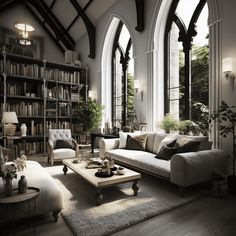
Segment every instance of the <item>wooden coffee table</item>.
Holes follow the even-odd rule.
[[[125,168],[125,174],[123,175],[117,175],[115,171],[113,176],[109,177],[102,178],[100,177],[96,177],[95,174],[97,172],[97,168],[93,169],[90,169],[86,168],[86,163],[87,162],[83,161],[76,163],[72,162],[78,159],[72,158],[74,159],[67,159],[63,160],[63,164],[64,164],[63,170],[64,174],[66,174],[69,168],[79,175],[80,176],[87,181],[97,189],[96,203],[97,205],[101,205],[103,200],[102,189],[108,187],[114,186],[120,184],[128,182],[133,182],[132,188],[134,192],[134,196],[137,196],[139,188],[138,184],[138,180],[142,179],[141,178],[141,174],[132,170]],[[117,164],[116,167],[120,167]]]

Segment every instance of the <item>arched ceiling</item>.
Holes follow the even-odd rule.
[[[17,4],[23,4],[43,28],[46,32],[62,51],[69,50],[75,50],[75,42],[79,40],[87,31],[89,40],[89,58],[95,58],[95,22],[118,0],[0,0],[0,13],[4,11],[10,10],[11,7]],[[144,0],[135,0],[137,15],[137,20],[138,24],[136,30],[141,32],[143,29],[143,12]]]

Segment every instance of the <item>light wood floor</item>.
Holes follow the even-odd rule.
[[[230,196],[230,195],[225,198],[219,199],[211,197],[207,198],[203,198],[170,211],[135,225],[122,231],[113,234],[113,236],[137,236],[141,235],[150,236],[220,236],[232,236],[236,235],[236,196]],[[51,216],[38,218],[36,224],[37,235],[58,236],[62,235],[65,236],[70,236],[73,234],[61,216],[57,223],[53,223]],[[42,165],[47,166],[47,158],[42,156],[30,157],[30,159],[39,161]],[[22,230],[16,233],[17,235],[24,236],[32,235],[32,229],[30,230]]]

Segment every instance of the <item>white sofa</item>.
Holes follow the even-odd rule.
[[[148,133],[146,144],[146,151],[128,150],[124,148],[119,148],[121,142],[125,142],[121,138],[111,139],[101,139],[99,145],[101,157],[108,156],[114,159],[117,163],[125,165],[129,167],[161,177],[177,185],[183,189],[188,186],[213,179],[215,173],[223,175],[227,175],[228,165],[228,155],[222,150],[216,149],[210,150],[212,144],[208,141],[208,137],[202,136],[185,136],[191,139],[201,141],[197,151],[184,153],[178,153],[172,156],[171,160],[164,160],[155,158],[156,155],[164,138],[171,134],[157,133]],[[183,136],[179,135],[175,135],[176,140],[182,138]]]
[[[13,180],[13,188],[17,188],[18,181],[21,175],[25,175],[28,183],[28,187],[35,187],[40,189],[39,195],[36,199],[36,216],[51,212],[53,216],[55,221],[57,221],[61,210],[63,207],[63,197],[59,187],[53,179],[48,173],[38,162],[32,161],[27,161],[27,166],[23,172],[18,172],[18,178]],[[12,209],[7,209],[4,205],[0,205],[0,225],[9,222],[13,220]],[[15,212],[15,220],[23,219],[28,217],[28,204],[17,206],[17,210]],[[2,192],[4,188],[3,187],[3,183],[4,182],[0,181],[0,192]],[[30,204],[31,210],[30,208],[31,215],[33,211],[33,203]]]

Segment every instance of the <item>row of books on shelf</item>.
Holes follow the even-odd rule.
[[[38,78],[45,78],[49,80],[59,81],[64,82],[76,84],[80,84],[80,71],[68,71],[62,70],[55,68],[46,68],[46,69],[42,66],[35,64],[29,64],[17,63],[9,61],[7,61],[6,66],[6,71],[7,75],[12,75],[17,76],[15,75],[24,76]],[[0,66],[1,66],[0,71],[4,73],[4,66],[2,60]]]
[[[58,99],[56,98],[61,99],[70,100],[70,95],[69,88],[67,87],[60,86],[56,87],[52,87],[47,89],[47,97],[50,99]]]
[[[44,67],[36,64],[26,64],[18,63],[7,61],[6,66],[7,74],[10,75],[19,75],[23,76],[39,78],[43,78],[44,76]]]
[[[15,111],[17,115],[18,116],[42,116],[44,110],[43,109],[43,103],[35,102],[28,102],[20,101],[20,102],[16,104],[6,103],[5,110],[8,111]],[[3,104],[1,104],[1,110],[3,110]]]
[[[28,155],[30,155],[38,153],[43,153],[44,151],[44,145],[43,141],[36,141],[36,142],[20,143],[17,144],[17,149],[20,154],[22,152]]]
[[[43,85],[37,85],[33,87],[35,88],[31,88],[29,85],[27,86],[28,83],[20,81],[18,82],[13,81],[15,82],[13,83],[14,82],[8,83],[7,82],[6,89],[6,93],[11,96],[19,96],[36,97],[42,97]],[[33,89],[35,90],[32,90]]]
[[[44,131],[43,123],[37,123],[33,120],[31,120],[30,126],[28,130],[30,130],[30,133],[28,134],[33,135],[43,135]]]
[[[78,71],[70,72],[57,69],[46,68],[45,74],[45,78],[49,80],[51,80],[65,82],[76,84],[79,84],[80,82],[80,72]]]
[[[46,121],[46,133],[48,133],[48,130],[51,129],[70,129],[70,124],[72,123],[65,121],[60,121],[56,122],[52,121]]]

